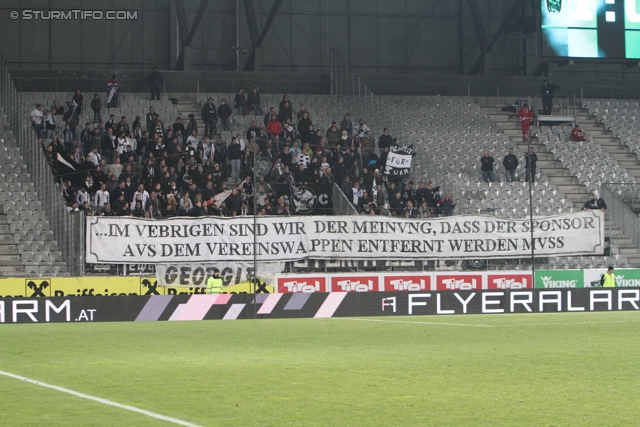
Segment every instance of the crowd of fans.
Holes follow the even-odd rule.
[[[440,196],[438,187],[422,182],[415,190],[411,181],[387,178],[383,173],[390,147],[397,143],[386,128],[376,140],[363,119],[352,122],[349,112],[327,129],[317,129],[304,104],[294,109],[286,94],[277,106],[270,107],[261,122],[253,121],[246,131],[235,133],[228,144],[219,134],[218,130],[231,130],[230,119],[233,112],[226,100],[220,99],[218,105],[210,97],[200,111],[205,125],[201,131],[193,113],[184,122],[180,116],[170,125],[150,107],[145,117],[136,116],[131,123],[127,117],[110,114],[108,121],[102,122],[103,103],[99,94],[94,94],[89,107],[93,113],[93,121],[82,124],[78,121],[85,107],[83,93],[78,89],[66,108],[57,100],[48,110],[39,105],[29,115],[54,174],[58,177],[69,211],[82,211],[88,215],[148,217],[191,216],[213,215],[218,216],[263,215],[295,215],[287,197],[278,197],[274,184],[285,184],[291,187],[338,184],[351,203],[361,214],[418,217],[452,214],[456,205],[450,195]],[[232,102],[237,115],[264,113],[259,91],[255,87],[247,96],[241,88]],[[105,105],[107,111],[119,103],[118,84],[114,77],[110,82]],[[271,170],[254,183],[254,163],[257,158],[270,165]],[[155,69],[149,80],[150,87],[157,93],[159,79]],[[62,169],[58,154],[76,170]],[[64,123],[64,130],[59,131],[58,123]]]
[[[391,178],[384,174],[389,148],[398,143],[386,128],[376,140],[362,118],[354,123],[347,112],[339,122],[333,121],[327,130],[316,128],[309,112],[302,103],[296,110],[287,96],[264,113],[260,94],[256,86],[247,95],[241,87],[233,100],[233,108],[223,98],[217,104],[211,97],[202,105],[201,112],[204,128],[200,134],[194,113],[184,121],[179,117],[170,125],[151,106],[145,117],[136,116],[131,124],[126,116],[116,117],[112,113],[106,122],[102,121],[102,112],[119,106],[120,84],[114,75],[108,82],[104,105],[99,94],[94,94],[89,105],[93,119],[82,127],[79,120],[84,108],[84,96],[79,89],[63,106],[58,99],[48,108],[38,104],[30,115],[33,128],[42,141],[46,156],[62,187],[69,211],[83,211],[88,215],[128,215],[144,217],[219,215],[224,216],[251,215],[294,215],[287,197],[273,190],[274,183],[293,187],[337,184],[360,214],[414,217],[453,214],[456,205],[450,194],[441,195],[440,188],[422,181],[415,189],[412,181]],[[247,130],[234,134],[228,144],[220,135],[219,130],[230,131],[233,109],[237,115],[265,116],[259,121],[253,121]],[[480,158],[482,178],[485,182],[496,181],[494,159],[487,150]],[[526,102],[518,112],[524,142],[528,141],[533,114]],[[524,157],[525,181],[535,181],[537,157],[531,146]],[[507,182],[515,180],[518,160],[511,148],[502,161]],[[148,80],[153,99],[159,98],[164,80],[155,67]],[[272,170],[254,182],[254,163],[257,157],[264,166],[266,158]],[[571,133],[571,140],[582,141],[586,135],[576,124]],[[69,160],[75,170],[61,170],[58,154]]]

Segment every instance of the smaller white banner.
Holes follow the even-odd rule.
[[[158,284],[161,286],[182,287],[205,287],[207,280],[213,273],[216,268],[220,271],[220,277],[222,278],[224,286],[229,286],[253,280],[256,276],[256,270],[253,262],[233,262],[229,263],[214,263],[208,264],[194,263],[159,264],[155,265]],[[257,266],[257,277],[263,282],[270,284],[274,283],[274,277],[283,271],[285,266],[285,262],[260,262]]]

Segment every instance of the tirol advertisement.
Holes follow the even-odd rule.
[[[489,289],[504,290],[533,289],[532,273],[521,271],[463,272],[449,272],[397,272],[375,273],[344,273],[322,274],[281,274],[276,276],[275,283],[275,289],[280,293],[350,292],[364,293],[391,292],[450,291],[468,291]]]
[[[357,292],[361,293],[402,291],[411,292],[428,290],[433,291],[513,290],[534,288],[534,283],[531,273],[526,271],[488,271],[484,272],[409,272],[363,273],[303,274],[281,274],[276,276],[275,289],[280,293],[343,292]],[[606,269],[595,269],[593,270],[540,270],[535,272],[535,288],[540,289],[575,289],[601,286],[600,280]],[[614,271],[616,287],[640,287],[640,269],[622,269]]]

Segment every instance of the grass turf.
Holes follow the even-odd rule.
[[[0,326],[0,370],[206,426],[607,426],[638,425],[636,411],[640,401],[638,379],[640,372],[640,316],[636,312],[432,317],[408,317],[353,319],[311,319],[180,322],[9,325]],[[4,426],[165,426],[169,423],[0,376],[0,424]]]

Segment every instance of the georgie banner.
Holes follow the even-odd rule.
[[[86,255],[88,263],[141,263],[210,262],[249,261],[253,258],[255,238],[257,261],[291,261],[305,258],[331,260],[408,260],[514,258],[531,256],[533,244],[535,256],[563,256],[589,254],[602,254],[604,249],[604,211],[583,211],[574,213],[534,219],[532,224],[529,220],[504,219],[486,216],[460,216],[429,219],[410,219],[390,217],[362,216],[258,217],[255,227],[253,218],[178,218],[158,220],[149,220],[129,218],[95,217],[87,219],[87,236]],[[533,224],[533,242],[530,233]]]
[[[206,287],[207,280],[217,268],[223,281],[223,286],[235,285],[244,282],[253,280],[256,275],[255,267],[252,262],[231,262],[229,263],[188,263],[156,264],[157,281],[162,286],[185,287]],[[261,262],[257,264],[258,269],[257,274],[258,278],[268,283],[274,283],[275,274],[283,272],[285,266],[285,262]]]

